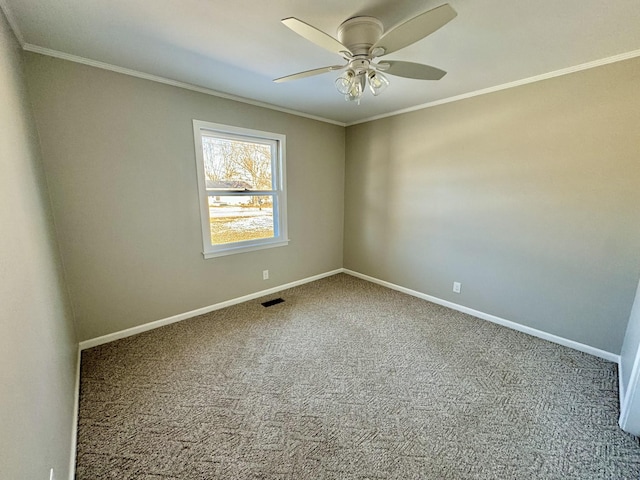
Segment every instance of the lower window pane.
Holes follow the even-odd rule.
[[[213,245],[260,239],[274,238],[273,205],[271,196],[209,196],[209,209],[211,240]]]

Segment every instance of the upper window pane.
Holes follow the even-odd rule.
[[[207,135],[202,136],[203,145],[204,165],[207,190],[235,190],[239,191],[252,190],[266,190],[270,191],[274,189],[272,166],[273,145],[269,143],[253,142],[245,141],[229,138],[220,138]]]

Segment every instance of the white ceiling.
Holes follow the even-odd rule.
[[[476,0],[448,0],[459,16],[431,36],[384,58],[425,63],[445,70],[449,73],[438,82],[404,79],[390,76],[391,86],[377,98],[367,92],[360,105],[345,101],[334,89],[335,72],[277,85],[271,79],[305,70],[342,63],[339,57],[298,36],[279,22],[282,18],[294,16],[334,36],[339,23],[354,15],[371,15],[380,19],[387,30],[409,18],[441,4],[447,0],[141,0],[0,0],[2,6],[19,38],[28,50],[46,49],[169,79],[347,124],[405,109],[621,55],[628,57],[640,55],[640,0]]]

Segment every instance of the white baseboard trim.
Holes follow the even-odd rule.
[[[354,271],[343,268],[334,270],[236,298],[173,316],[95,338],[80,342],[79,347],[80,351],[134,335],[190,318],[278,292],[283,290],[315,281],[323,278],[341,273],[345,273],[430,302],[485,320],[549,341],[620,364],[620,356],[606,351],[508,320],[407,288]]]
[[[81,349],[78,347],[77,352],[75,376],[75,381],[74,394],[75,394],[72,419],[73,420],[71,446],[69,470],[69,480],[75,480],[75,471],[77,447],[77,435],[79,415],[79,405],[80,383],[81,352]]]
[[[539,330],[508,320],[441,299],[385,281],[347,269],[343,269],[344,273],[402,292],[454,310],[516,330],[558,344],[586,353],[620,364],[620,356],[588,345],[583,344]]]
[[[342,268],[334,270],[292,282],[232,299],[208,306],[141,325],[91,339],[80,342],[79,345],[80,350],[83,350],[141,333],[147,331],[201,315],[217,310],[275,293],[284,290],[311,282],[343,272]]]

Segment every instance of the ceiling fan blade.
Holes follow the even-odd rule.
[[[331,36],[312,26],[294,17],[290,17],[282,20],[282,23],[299,35],[321,47],[329,51],[342,55],[342,52],[347,52],[351,53],[347,47]]]
[[[432,66],[410,62],[398,61],[385,61],[384,63],[390,66],[384,70],[385,73],[396,76],[407,78],[423,80],[440,80],[447,72]]]
[[[334,65],[311,70],[305,71],[290,75],[278,78],[273,80],[274,82],[279,83],[300,79],[329,72],[344,69],[348,65]]]
[[[371,47],[370,51],[378,47],[382,47],[386,54],[396,51],[416,42],[436,31],[458,15],[455,11],[449,4],[445,4],[421,14],[407,21],[385,34],[376,44]]]

